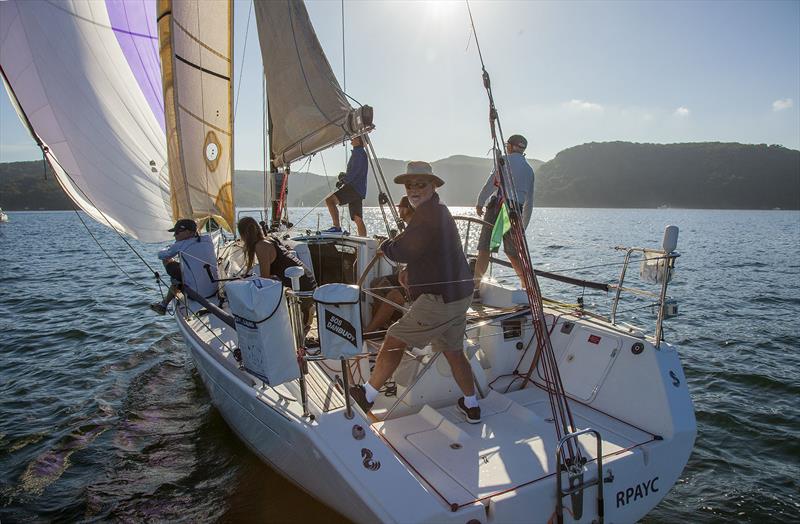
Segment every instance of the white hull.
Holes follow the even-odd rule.
[[[531,340],[530,321],[523,321],[520,338],[506,340],[499,325],[480,327],[481,349],[472,361],[477,382],[486,396],[482,401],[483,423],[469,426],[452,406],[460,395],[445,366],[435,362],[387,421],[370,423],[356,407],[352,421],[345,417],[344,398],[321,364],[309,361],[309,411],[315,419],[304,418],[297,380],[273,390],[239,369],[232,355],[222,344],[235,339],[235,332],[210,315],[187,319],[177,315],[178,325],[215,406],[238,436],[266,463],[317,499],[356,522],[546,522],[556,514],[555,438],[546,391],[536,385],[503,393],[508,381],[500,376],[514,369],[522,352],[515,348],[518,340]],[[548,311],[548,324],[558,318],[551,337],[578,428],[598,429],[603,439],[604,510],[606,522],[633,522],[643,517],[662,499],[677,480],[691,453],[696,432],[693,410],[676,349],[664,344],[657,350],[651,342],[603,323]],[[596,485],[584,491],[582,518],[573,520],[571,497],[564,498],[564,522],[590,522],[597,519]],[[586,482],[596,478],[594,438],[580,437],[582,453],[590,460],[584,468]],[[413,375],[427,357],[406,361],[395,375],[400,396],[410,381],[402,377]],[[374,410],[379,418],[394,399],[379,399]],[[516,366],[521,371],[529,368],[532,350]],[[354,424],[366,430],[363,439],[354,439]],[[638,342],[645,347],[636,355],[631,349]],[[594,335],[602,338],[599,344],[584,341]],[[336,372],[339,362],[324,361]],[[562,332],[568,322],[574,325],[569,333]]]

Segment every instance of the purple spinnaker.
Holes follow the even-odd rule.
[[[112,28],[133,74],[141,90],[161,127],[165,132],[163,95],[158,44],[158,30],[156,18],[156,0],[106,0],[106,5]]]

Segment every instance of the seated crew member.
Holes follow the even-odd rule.
[[[394,179],[395,183],[404,184],[410,202],[415,208],[414,218],[402,234],[381,244],[381,250],[388,259],[407,264],[399,279],[408,288],[412,304],[400,320],[390,326],[378,354],[375,366],[367,383],[351,387],[349,393],[365,413],[370,411],[379,391],[401,362],[404,347],[411,346],[421,348],[431,343],[433,351],[444,353],[455,380],[464,395],[457,401],[457,407],[465,416],[468,423],[478,424],[481,418],[471,367],[463,350],[467,311],[472,301],[472,274],[463,251],[457,227],[447,207],[440,200],[435,188],[444,184],[427,162],[414,161],[408,164],[406,172]]]
[[[209,265],[214,280],[218,279],[217,258],[212,238],[208,235],[202,235],[198,234],[196,221],[190,219],[179,219],[169,231],[174,233],[175,242],[170,246],[159,251],[157,256],[163,262],[166,272],[171,276],[171,285],[166,296],[163,301],[151,304],[150,308],[161,315],[165,314],[168,306],[178,291],[182,290],[184,286],[190,288],[205,298],[210,298],[217,293],[217,283],[211,280],[205,266]]]
[[[400,283],[398,274],[378,277],[371,282],[370,286],[379,295],[396,304],[406,304],[408,296],[406,291]],[[402,315],[401,310],[384,301],[376,299],[373,308],[373,313],[370,322],[363,331],[370,332],[386,328],[390,322],[399,320]],[[407,196],[403,196],[398,205],[398,213],[401,219],[408,225],[414,213],[414,209],[411,205]]]
[[[294,266],[301,266],[306,273],[300,278],[300,291],[312,291],[317,287],[313,272],[282,242],[273,236],[266,236],[258,222],[253,217],[244,217],[237,223],[237,229],[244,244],[245,260],[245,275],[256,268],[259,277],[280,280],[285,287],[291,289],[291,279],[285,276],[285,269]],[[314,304],[313,297],[306,297],[301,299],[301,304],[303,315],[303,321],[306,331],[310,328]]]
[[[359,236],[365,237],[367,233],[363,220],[363,201],[366,197],[367,189],[368,159],[363,143],[363,139],[359,136],[351,138],[351,144],[353,148],[351,156],[348,162],[346,173],[341,181],[342,185],[337,191],[327,196],[325,202],[332,219],[333,226],[324,232],[337,233],[342,232],[339,214],[337,206],[347,204],[349,209],[350,218],[355,222]]]

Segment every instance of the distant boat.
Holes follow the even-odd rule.
[[[9,221],[9,216],[5,212],[4,213],[0,207],[0,223]]]

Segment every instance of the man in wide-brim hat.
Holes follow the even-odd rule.
[[[465,396],[458,399],[457,407],[470,423],[478,423],[481,419],[471,368],[463,350],[463,343],[466,325],[466,313],[472,301],[472,275],[462,248],[457,227],[447,207],[440,200],[435,188],[445,185],[442,179],[435,175],[428,162],[414,161],[408,163],[406,172],[394,178],[395,183],[404,184],[409,201],[416,211],[409,225],[400,235],[383,243],[380,248],[384,255],[394,262],[407,264],[400,274],[400,281],[407,288],[412,304],[402,318],[389,327],[368,382],[351,388],[350,394],[366,413],[371,409],[380,389],[391,376],[400,363],[404,348],[408,346],[423,348],[430,344],[434,352],[442,352],[450,365],[454,379]]]

